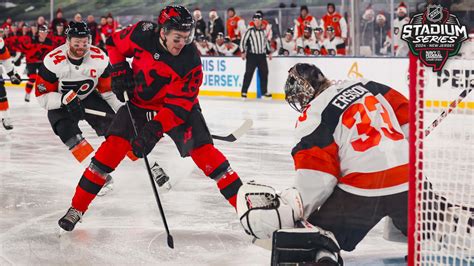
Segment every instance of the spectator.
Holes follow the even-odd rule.
[[[320,26],[319,26],[315,28],[314,31],[315,36],[314,36],[318,45],[321,47],[323,46],[324,36],[324,31],[322,27]]]
[[[208,37],[204,35],[201,34],[196,37],[196,46],[201,56],[216,56],[217,54],[217,49],[213,43],[209,42]]]
[[[62,8],[58,8],[56,12],[56,16],[51,23],[51,30],[55,31],[57,27],[58,24],[62,24],[64,28],[65,27],[68,25],[68,24],[66,19],[64,19],[62,10],[60,9]]]
[[[103,49],[101,50],[105,50],[105,43],[106,39],[104,33],[103,35],[103,30],[107,23],[107,18],[105,16],[101,16],[100,23],[98,27],[98,29],[100,37],[100,42],[99,46]]]
[[[335,6],[332,2],[327,5],[327,14],[322,17],[321,21],[321,25],[325,32],[330,25],[335,31],[335,35],[336,37],[340,37],[344,40],[346,40],[348,31],[346,21],[342,15],[335,11]]]
[[[226,25],[227,29],[227,33],[233,43],[239,44],[243,35],[245,34],[246,28],[245,24],[245,20],[235,14],[235,9],[231,7],[227,11],[228,18],[227,21]]]
[[[87,26],[89,29],[91,33],[92,45],[97,46],[98,46],[100,42],[99,27],[99,26],[95,20],[95,19],[93,15],[88,15],[87,20]]]
[[[299,55],[319,55],[321,51],[320,52],[321,49],[317,42],[315,38],[313,38],[312,29],[309,25],[304,28],[304,35],[296,39],[296,41],[297,51]]]
[[[262,26],[265,31],[266,36],[269,41],[272,41],[273,36],[272,29],[272,25],[265,19],[262,19]],[[259,14],[264,18],[264,15],[262,11],[260,10],[259,10],[255,12],[258,14]],[[254,22],[250,20],[249,27],[253,27],[254,26]]]
[[[382,12],[376,16],[376,22],[374,31],[375,49],[375,54],[380,55],[387,55],[391,50],[391,44],[390,27],[386,21],[387,21],[385,16]]]
[[[404,2],[402,1],[399,5],[397,9],[397,16],[394,20],[393,23],[394,33],[393,35],[395,56],[400,57],[407,56],[409,51],[408,45],[405,41],[401,39],[401,32],[403,25],[409,23],[409,18],[407,15],[407,8]]]
[[[36,41],[38,38],[38,26],[36,24],[32,24],[34,25],[31,25],[31,30],[30,28],[31,32],[31,41]]]
[[[324,54],[331,55],[331,56],[340,55],[344,55],[346,54],[345,43],[343,39],[342,38],[335,35],[335,30],[332,26],[328,26],[326,30],[327,36],[323,43],[323,46],[321,50],[325,50]]]
[[[361,55],[367,56],[371,56],[373,53],[374,48],[375,50],[374,36],[375,16],[375,12],[372,7],[370,3],[364,12],[362,16],[361,25],[360,30],[361,28],[361,35],[360,33],[361,39],[361,45],[360,49]]]
[[[242,98],[247,98],[247,92],[255,70],[258,66],[258,73],[261,83],[261,92],[264,97],[269,98],[273,96],[267,92],[268,74],[268,66],[266,58],[268,54],[270,61],[272,58],[270,44],[265,35],[265,32],[262,26],[262,15],[255,13],[253,19],[255,25],[247,30],[242,39],[240,47],[242,53],[241,56],[243,60],[247,59],[241,94]]]
[[[8,28],[8,30],[11,30],[12,20],[9,16],[1,26],[0,28]]]
[[[65,28],[64,24],[60,23],[58,23],[57,22],[56,27],[51,37],[51,39],[53,43],[53,47],[55,48],[65,43],[66,43],[66,39]]]
[[[219,36],[216,40],[216,46],[220,54],[224,55],[225,56],[240,56],[241,52],[238,45],[232,42],[228,36],[224,38],[222,33],[222,37]],[[222,44],[219,43],[224,43]]]
[[[318,27],[316,19],[313,16],[309,14],[308,8],[306,5],[302,5],[300,9],[300,14],[298,17],[295,21],[295,28],[296,34],[295,39],[302,37],[304,33],[305,27],[310,26],[308,27],[314,28]]]
[[[195,9],[193,13],[194,20],[196,21],[195,34],[195,36],[202,35],[206,35],[206,24],[199,9]]]
[[[79,23],[77,22],[82,22],[82,15],[80,13],[76,13],[73,18],[73,22]]]
[[[216,41],[216,39],[219,33],[223,33],[225,31],[224,24],[222,20],[218,15],[216,11],[217,10],[211,10],[209,14],[209,35],[211,36],[211,40],[214,44]]]
[[[46,26],[47,24],[45,18],[43,16],[39,16],[37,19],[37,23],[36,23],[38,28],[42,26]]]
[[[117,24],[113,17],[111,13],[109,13],[106,18],[106,24],[102,26],[101,31],[102,35],[103,33],[103,38],[102,38],[105,44],[105,40],[115,32],[117,28]]]
[[[296,47],[296,43],[293,37],[294,35],[294,31],[292,28],[288,28],[283,39],[280,39],[280,41],[277,41],[277,48],[273,55],[276,55],[293,56],[297,54]]]

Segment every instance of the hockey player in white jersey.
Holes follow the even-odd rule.
[[[94,149],[83,136],[78,124],[79,120],[86,120],[96,132],[98,136],[104,136],[111,122],[111,119],[84,113],[86,108],[108,113],[115,113],[122,104],[111,90],[111,78],[109,72],[109,60],[106,54],[99,48],[91,45],[91,34],[85,22],[71,22],[67,31],[67,42],[47,54],[40,68],[35,89],[37,100],[42,107],[48,111],[48,118],[54,132],[69,149],[77,160],[82,163]],[[70,91],[74,91],[76,97],[68,98]],[[112,181],[111,176],[107,176],[110,185]]]
[[[404,96],[386,85],[363,79],[333,85],[316,66],[309,64],[297,64],[290,69],[285,88],[287,102],[296,110],[301,113],[296,124],[296,144],[292,151],[296,174],[294,181],[294,188],[288,189],[278,195],[272,187],[252,184],[243,185],[239,191],[237,201],[237,210],[243,226],[246,232],[258,238],[269,238],[278,229],[293,228],[298,221],[304,221],[308,225],[317,227],[307,232],[318,237],[313,239],[314,259],[332,260],[334,265],[340,264],[338,250],[352,251],[373,227],[385,216],[391,217],[397,229],[406,235],[407,231],[408,165],[408,101]],[[297,255],[293,254],[289,244],[294,249],[309,248],[298,241],[298,237],[293,237],[293,243],[279,243],[279,233],[274,234],[274,252],[280,261],[297,260]],[[304,230],[299,229],[297,233],[304,235]]]
[[[7,74],[10,78],[11,84],[20,84],[21,80],[20,76],[14,70],[12,59],[9,51],[2,37],[0,37],[0,63],[3,67],[0,66],[0,117],[3,127],[7,130],[14,129],[10,118],[9,111],[9,106],[3,78],[2,75],[3,68],[4,68]]]
[[[277,44],[277,48],[275,52],[274,53],[275,56],[280,55],[289,56],[293,56],[297,54],[296,49],[296,43],[293,37],[294,36],[294,32],[293,28],[288,28],[283,39],[279,39],[282,41],[277,41],[276,44]]]

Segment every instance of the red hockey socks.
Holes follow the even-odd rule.
[[[72,200],[72,206],[79,211],[85,212],[92,201],[103,186],[105,184],[107,175],[113,171],[124,158],[126,154],[131,148],[130,143],[125,139],[115,136],[109,136],[100,146],[91,162],[90,166],[86,169],[81,178],[78,185],[77,185],[75,194]]]
[[[205,174],[207,176],[215,180],[221,193],[235,209],[236,206],[236,198],[238,190],[242,184],[242,182],[236,172],[232,170],[229,163],[223,154],[212,145],[210,144],[206,144],[190,152],[191,157],[195,163]]]

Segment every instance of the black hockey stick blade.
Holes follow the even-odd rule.
[[[172,249],[174,249],[174,241],[172,235],[169,234],[167,238],[168,246]]]
[[[251,128],[253,124],[253,120],[251,119],[246,119],[242,125],[232,133],[226,136],[212,135],[210,136],[215,139],[229,142],[233,142],[240,138],[243,135]]]

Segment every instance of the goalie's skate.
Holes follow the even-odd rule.
[[[160,191],[166,192],[170,190],[171,189],[171,185],[169,176],[164,172],[163,168],[159,166],[157,162],[155,162],[151,168],[151,171],[153,175],[154,180],[158,186]]]
[[[97,196],[103,196],[109,194],[113,189],[114,182],[112,177],[109,173],[106,178],[106,182],[99,192],[98,191]]]
[[[77,223],[78,222],[82,221],[82,219],[83,213],[79,211],[72,207],[70,207],[67,212],[58,222],[59,226],[64,230],[67,231],[72,231]]]

